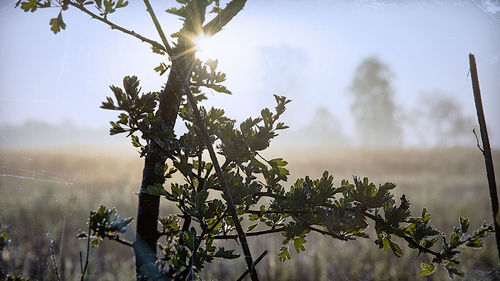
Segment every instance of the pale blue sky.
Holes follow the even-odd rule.
[[[435,90],[441,90],[453,95],[463,106],[466,113],[475,117],[468,67],[468,53],[472,52],[476,54],[484,103],[493,143],[500,144],[500,15],[493,4],[500,5],[497,1],[343,1],[327,0],[311,1],[249,0],[244,10],[220,33],[213,38],[219,48],[213,52],[220,62],[220,69],[228,74],[228,87],[234,92],[232,96],[213,95],[208,103],[227,109],[228,115],[239,120],[258,113],[263,106],[274,106],[273,93],[289,96],[293,101],[285,118],[292,128],[299,128],[307,124],[318,106],[328,107],[341,122],[346,134],[353,134],[352,121],[349,115],[349,102],[348,88],[356,68],[365,57],[376,55],[391,68],[395,75],[393,83],[397,103],[404,109],[410,109],[418,100],[418,95]],[[159,77],[152,69],[165,58],[151,53],[148,45],[109,28],[73,9],[63,13],[68,28],[56,36],[49,30],[48,20],[59,12],[54,9],[44,10],[31,14],[12,8],[14,1],[0,0],[0,124],[20,124],[31,119],[57,123],[67,118],[77,124],[97,128],[106,126],[116,113],[99,109],[100,102],[111,93],[108,86],[112,84],[119,85],[123,76],[134,74],[141,79],[144,91],[158,90],[167,77]],[[130,1],[131,5],[116,15],[111,15],[110,19],[147,36],[158,40],[141,1]],[[181,25],[176,17],[163,12],[172,1],[152,1],[162,22],[170,33]]]

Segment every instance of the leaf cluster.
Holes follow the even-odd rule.
[[[280,232],[283,237],[283,244],[278,255],[282,262],[290,259],[290,245],[298,252],[304,251],[309,232],[316,232],[344,241],[370,237],[367,232],[371,221],[376,233],[375,244],[380,248],[391,251],[399,257],[403,252],[399,244],[402,240],[410,247],[433,257],[430,263],[421,263],[423,275],[432,273],[436,265],[441,265],[453,276],[463,274],[455,267],[458,263],[457,256],[464,247],[480,247],[482,239],[491,233],[493,226],[485,224],[471,236],[464,236],[468,229],[468,219],[460,218],[461,226],[453,231],[448,242],[445,234],[430,225],[430,216],[424,208],[419,217],[411,217],[410,203],[403,194],[397,204],[392,191],[396,187],[392,182],[376,186],[366,178],[360,179],[355,177],[352,183],[346,180],[341,181],[340,186],[334,186],[333,177],[326,171],[320,179],[300,178],[289,189],[285,186],[289,172],[286,167],[288,163],[283,158],[266,159],[258,153],[269,147],[270,141],[278,135],[278,131],[287,128],[279,119],[290,101],[283,97],[275,95],[276,106],[273,111],[267,108],[262,110],[259,117],[251,117],[237,125],[235,121],[227,117],[222,109],[201,109],[203,119],[211,141],[224,161],[222,168],[236,207],[240,220],[246,219],[253,223],[248,228],[247,235],[260,235]],[[109,98],[103,104],[103,108],[122,111],[117,122],[112,122],[111,133],[128,132],[132,137],[134,146],[141,147],[141,151],[149,151],[152,141],[161,144],[166,162],[162,168],[166,178],[176,173],[181,174],[185,182],[172,182],[166,185],[152,185],[146,191],[152,195],[161,196],[177,205],[179,213],[160,220],[166,242],[161,245],[162,256],[158,259],[158,265],[166,276],[179,279],[193,277],[204,268],[204,264],[216,258],[235,258],[235,254],[230,250],[214,246],[215,240],[236,238],[234,221],[228,213],[227,199],[222,191],[222,187],[213,169],[213,163],[204,159],[207,148],[202,138],[202,129],[195,120],[191,106],[188,102],[184,101],[178,113],[188,130],[178,138],[163,126],[154,113],[157,106],[157,94],[142,94],[136,77],[124,77],[123,89],[111,86],[116,100]],[[134,134],[140,131],[147,142],[143,145]],[[116,234],[96,234],[96,237],[116,238]],[[191,81],[194,89],[198,86],[196,78]],[[176,144],[168,147],[164,143]],[[199,93],[199,102],[203,99]],[[438,245],[439,237],[442,242]]]
[[[82,232],[76,237],[81,238],[91,239],[90,245],[93,247],[99,246],[99,241],[105,239],[113,240],[125,243],[126,244],[131,244],[131,243],[120,238],[120,234],[124,233],[128,225],[132,222],[133,218],[131,217],[123,219],[120,217],[116,209],[114,208],[109,209],[102,205],[96,210],[91,210],[89,218],[89,233]]]
[[[234,222],[227,212],[227,198],[221,194],[221,186],[213,170],[213,164],[204,160],[204,153],[207,148],[203,143],[201,129],[195,121],[192,108],[186,101],[182,104],[179,115],[185,122],[187,132],[177,138],[171,134],[167,140],[168,128],[150,125],[156,118],[153,113],[157,105],[155,95],[141,95],[138,80],[134,77],[124,77],[123,89],[111,86],[115,98],[108,97],[102,107],[106,109],[122,111],[117,122],[112,122],[111,134],[127,132],[132,136],[134,145],[138,143],[142,151],[150,151],[152,141],[163,143],[174,142],[177,146],[161,151],[169,161],[162,168],[166,177],[174,173],[180,173],[186,182],[171,182],[170,186],[154,185],[148,187],[147,192],[153,195],[161,196],[177,204],[180,214],[159,219],[163,231],[158,234],[166,237],[166,242],[160,246],[162,254],[158,262],[166,276],[182,279],[193,276],[204,268],[203,264],[217,258],[234,258],[238,256],[229,250],[214,245],[215,240],[224,238],[235,230]],[[274,112],[269,109],[263,109],[259,117],[247,119],[236,128],[235,121],[224,116],[224,110],[213,108],[208,111],[202,108],[203,117],[211,136],[212,145],[217,144],[219,153],[226,159],[223,169],[239,211],[243,214],[244,210],[258,201],[255,195],[262,191],[263,185],[255,178],[254,174],[267,166],[256,159],[258,152],[268,147],[270,140],[276,136],[278,131],[287,127],[277,119],[284,113],[286,104],[291,102],[283,97],[275,96],[276,104]],[[281,167],[287,163],[280,159],[268,160],[270,168],[265,168],[266,175],[276,180],[286,180],[287,170]],[[112,239],[116,237],[117,233],[105,235],[94,229],[93,235],[98,237]],[[142,137],[148,140],[145,144],[139,143],[133,134],[137,132],[142,133]],[[95,214],[100,213],[113,212],[102,207]],[[197,78],[193,78],[193,89],[199,85]],[[209,199],[209,194],[214,192],[219,195]],[[212,65],[208,62],[211,71],[215,70],[216,64]],[[221,79],[216,74],[213,79]],[[198,227],[193,227],[191,223],[196,223]],[[180,218],[184,221],[180,227]]]
[[[126,76],[123,80],[123,89],[112,85],[110,88],[114,95],[114,99],[107,96],[106,101],[102,102],[101,108],[109,110],[123,111],[118,116],[118,120],[110,122],[111,126],[110,131],[111,135],[122,133],[128,133],[127,136],[131,136],[133,147],[142,147],[138,136],[134,135],[135,132],[141,132],[145,136],[151,135],[151,129],[156,126],[160,126],[159,116],[156,110],[159,98],[157,92],[141,93],[140,82],[136,76]],[[143,156],[147,152],[143,149]],[[163,134],[162,138],[168,137]]]
[[[289,173],[287,163],[283,158],[265,159],[259,153],[267,148],[279,130],[287,128],[279,119],[290,101],[280,96],[275,96],[276,106],[273,110],[263,109],[259,117],[249,118],[237,126],[235,121],[225,116],[222,109],[201,110],[205,125],[210,135],[211,145],[216,145],[218,153],[224,158],[223,171],[241,221],[246,217],[252,223],[248,228],[247,236],[280,232],[284,239],[278,256],[283,262],[291,258],[289,250],[291,245],[298,252],[304,251],[309,232],[316,232],[344,241],[370,237],[366,232],[372,223],[376,233],[375,244],[380,248],[392,251],[397,257],[403,253],[399,244],[401,240],[410,247],[433,257],[429,264],[421,263],[423,275],[432,273],[436,265],[441,265],[453,276],[463,274],[455,267],[458,263],[457,256],[464,247],[480,247],[483,239],[492,232],[492,225],[485,224],[470,236],[464,236],[468,229],[468,219],[460,218],[461,226],[453,230],[448,242],[445,234],[429,224],[430,216],[424,208],[419,217],[411,217],[410,203],[403,194],[397,204],[392,191],[396,187],[392,182],[376,186],[366,178],[360,179],[355,177],[352,183],[346,180],[341,181],[340,186],[334,186],[333,177],[326,171],[320,179],[300,178],[289,189],[285,186]],[[227,200],[210,161],[203,160],[206,149],[199,124],[196,123],[189,103],[183,102],[179,115],[185,123],[187,132],[178,138],[170,138],[178,145],[166,155],[172,168],[165,164],[164,169],[166,177],[179,172],[186,182],[171,182],[168,186],[158,185],[150,186],[147,192],[153,195],[160,196],[176,204],[180,213],[160,220],[163,235],[167,237],[161,247],[162,255],[158,262],[166,276],[177,278],[193,277],[204,268],[203,264],[217,258],[235,258],[233,251],[213,246],[216,239],[236,239],[234,222],[227,212]],[[105,108],[126,110],[132,123],[136,122],[135,118],[152,114],[154,102],[150,107],[133,107],[140,98],[137,79],[124,82],[125,92],[113,87],[117,99],[121,99],[120,106],[108,101]],[[148,127],[147,134],[165,142],[159,127]],[[141,108],[148,111],[131,114],[130,108]],[[144,127],[134,126],[145,135]],[[441,245],[436,244],[441,237]]]
[[[94,7],[105,20],[108,14],[114,13],[118,9],[126,7],[128,5],[128,1],[118,0],[119,1],[105,0],[97,0],[93,1],[79,0],[72,1],[64,0],[28,0],[26,1],[19,1],[16,3],[16,7],[20,5],[22,9],[26,12],[34,12],[38,9],[43,8],[59,8],[59,12],[57,16],[50,19],[49,23],[51,31],[55,34],[59,33],[62,30],[66,29],[66,24],[63,19],[62,12],[68,9],[70,5],[82,7],[86,6],[93,5]]]

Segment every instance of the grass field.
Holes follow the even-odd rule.
[[[76,239],[77,231],[85,229],[89,210],[97,208],[101,204],[116,206],[122,216],[135,216],[137,200],[136,196],[141,178],[142,161],[134,151],[121,152],[81,147],[77,149],[22,151],[0,151],[0,222],[2,230],[10,235],[12,243],[1,255],[0,266],[4,271],[22,274],[35,280],[56,280],[50,260],[47,231],[55,242],[55,252],[62,277],[66,280],[79,280],[80,266],[79,251],[85,252],[85,241]],[[477,149],[448,148],[443,149],[341,150],[317,149],[286,149],[268,152],[269,157],[285,156],[291,171],[291,181],[306,174],[317,178],[326,169],[336,176],[337,184],[343,179],[351,179],[353,175],[370,178],[374,183],[395,182],[398,196],[404,193],[411,203],[414,214],[419,214],[424,206],[433,214],[432,224],[449,233],[460,216],[470,216],[473,228],[479,226],[484,219],[491,221],[490,205],[482,155]],[[372,240],[341,242],[318,235],[308,235],[305,254],[293,255],[291,262],[281,263],[276,255],[281,243],[280,234],[250,239],[255,257],[267,248],[271,252],[257,267],[262,280],[446,280],[447,273],[440,268],[432,277],[417,277],[419,260],[428,258],[423,254],[417,258],[417,253],[404,247],[404,255],[399,259],[391,253],[379,250]],[[134,263],[132,250],[116,243],[105,241],[100,247],[91,251],[89,280],[134,280]],[[490,280],[494,274],[484,277],[498,265],[493,238],[489,238],[482,250],[466,250],[461,256],[460,268],[466,272],[469,280]],[[210,280],[234,280],[246,269],[243,260],[239,259],[226,263],[216,261],[206,268],[202,278]],[[176,211],[163,200],[162,214]],[[133,240],[135,226],[127,234],[128,240]],[[495,163],[500,166],[500,154],[495,154]],[[239,246],[232,242],[227,243],[239,250]]]

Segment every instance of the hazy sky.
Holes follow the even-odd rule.
[[[419,95],[437,90],[445,92],[461,103],[468,115],[475,116],[468,66],[468,54],[472,51],[476,56],[485,110],[493,144],[500,142],[500,1],[334,1],[248,0],[246,7],[225,29],[213,38],[207,53],[219,59],[220,69],[228,74],[227,86],[233,91],[233,96],[215,94],[210,97],[209,105],[214,104],[225,109],[230,117],[240,120],[258,113],[262,107],[274,106],[273,93],[289,96],[293,101],[285,118],[292,128],[299,128],[307,124],[318,106],[327,107],[341,123],[346,134],[353,134],[352,121],[350,116],[348,88],[356,68],[363,59],[374,55],[389,66],[395,75],[393,82],[397,103],[404,111],[415,106]],[[121,85],[122,76],[135,74],[140,78],[145,91],[157,91],[165,83],[166,76],[161,77],[152,69],[165,59],[151,52],[149,46],[106,26],[71,8],[63,14],[68,28],[55,36],[49,29],[48,20],[58,14],[56,9],[41,10],[31,14],[12,7],[16,1],[0,1],[0,124],[21,124],[27,120],[40,120],[55,123],[68,119],[77,124],[96,128],[105,127],[116,114],[98,108],[103,99],[112,94],[108,87],[112,84]],[[159,41],[141,1],[131,1],[130,6],[109,17],[112,21]],[[176,17],[162,12],[175,1],[151,1],[169,34],[177,30],[181,24]]]

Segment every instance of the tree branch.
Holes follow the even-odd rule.
[[[228,210],[233,219],[244,254],[246,263],[253,281],[257,281],[258,277],[255,268],[251,254],[246,238],[245,233],[242,228],[237,215],[233,198],[221,168],[218,161],[210,140],[210,136],[197,106],[196,101],[189,87],[186,87],[185,90],[190,104],[193,109],[193,111],[196,120],[200,127],[213,165],[220,183],[223,188],[223,192],[227,199]]]
[[[256,259],[255,264],[256,265],[267,255],[268,251],[266,250]],[[240,281],[244,279],[249,272],[248,269],[236,280],[239,281]]]
[[[81,276],[80,280],[83,281],[84,281],[86,272],[88,267],[89,262],[90,246],[90,236],[91,230],[90,217],[89,219],[89,223],[87,240],[86,251],[85,265],[83,267],[82,263],[81,252],[80,253],[80,262],[81,272]]]
[[[262,235],[275,233],[284,231],[287,228],[283,227],[281,228],[265,230],[261,231],[251,232],[246,233],[246,236],[250,237],[251,236],[257,236]],[[238,235],[221,235],[217,236],[214,236],[213,239],[237,239],[238,237]]]
[[[161,44],[153,40],[143,36],[142,35],[135,32],[136,31],[129,30],[118,25],[114,23],[103,17],[101,17],[92,12],[83,6],[83,5],[73,2],[69,1],[68,4],[76,8],[89,15],[93,18],[98,20],[108,25],[111,29],[115,29],[132,36],[157,48],[168,53],[167,49]]]
[[[149,1],[150,0],[144,0],[147,10],[150,15],[152,20],[159,35],[162,41],[167,53],[172,59],[173,61],[174,57],[174,54],[170,46],[159,22]]]
[[[309,229],[316,232],[321,233],[321,234],[331,236],[340,240],[346,241],[350,240],[354,240],[354,238],[350,238],[346,236],[339,233],[325,231],[311,226],[308,226]]]
[[[355,208],[346,208],[347,211],[355,212],[363,215],[369,218],[383,226],[385,231],[388,233],[393,234],[401,238],[411,245],[416,247],[419,251],[434,255],[434,256],[439,257],[444,257],[439,253],[434,251],[428,248],[426,248],[417,243],[409,236],[405,233],[402,233],[394,231],[392,227],[382,219],[381,218],[369,213],[368,212],[359,210]],[[458,262],[454,260],[447,258],[445,258],[446,260],[451,261],[458,264]],[[335,208],[335,206],[331,205],[332,208]]]
[[[127,240],[122,239],[118,236],[114,237],[110,237],[110,241],[111,240],[115,241],[121,244],[129,247],[133,247],[133,243]]]
[[[260,197],[264,196],[276,199],[278,199],[285,200],[290,198],[288,197],[283,195],[275,194],[271,192],[256,192],[251,195],[255,197]]]
[[[228,3],[226,7],[220,11],[218,15],[203,27],[203,33],[208,36],[212,36],[218,32],[235,16],[242,10],[247,0],[233,0]]]
[[[50,255],[53,265],[54,270],[58,281],[61,281],[61,278],[59,273],[56,259],[53,246],[54,241],[51,240],[50,234],[48,231],[46,235],[47,236],[49,244]]]

